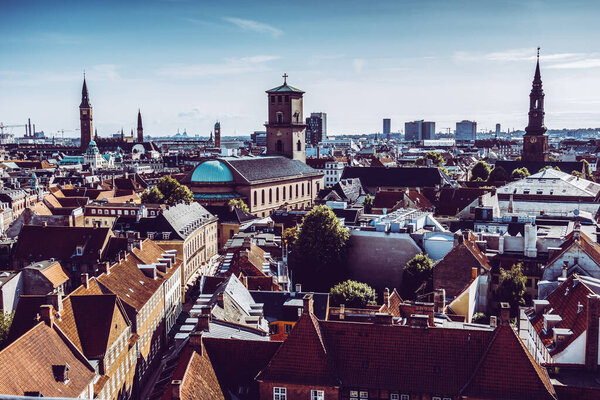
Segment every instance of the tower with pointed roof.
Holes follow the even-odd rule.
[[[267,91],[268,99],[268,121],[265,125],[266,127],[267,155],[281,155],[295,160],[306,161],[306,141],[305,137],[306,133],[306,125],[303,116],[303,96],[304,92],[287,84],[287,74],[283,74],[284,81],[283,85],[277,87]]]
[[[89,96],[86,81],[84,73],[84,78],[82,90],[82,100],[80,106],[80,125],[81,149],[86,150],[89,144],[92,139],[93,127],[92,108],[91,104],[89,100]]]
[[[141,113],[140,109],[138,109],[137,126],[137,142],[139,143],[143,143],[143,130]]]
[[[523,138],[523,144],[522,161],[540,161],[545,162],[549,161],[548,135],[546,133],[546,128],[544,125],[544,93],[542,88],[542,84],[539,61],[539,48],[538,46],[536,68],[531,91],[530,96],[529,120],[528,125],[525,130],[526,132]]]

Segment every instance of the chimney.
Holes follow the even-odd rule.
[[[440,289],[436,289],[434,292],[434,312],[439,314],[443,314],[445,309],[446,304],[445,303],[445,289],[441,288]]]
[[[174,400],[180,400],[181,396],[180,391],[182,383],[182,381],[180,380],[172,380],[171,385],[171,398]]]
[[[301,292],[302,290],[302,284],[298,283],[296,284],[295,285],[295,291],[297,292]]]
[[[339,309],[339,320],[344,320],[345,318],[345,304],[340,304]]]
[[[81,282],[82,284],[86,289],[89,288],[89,275],[86,273],[82,273],[81,276]]]
[[[47,304],[49,304],[53,306],[54,310],[61,312],[63,309],[63,304],[62,293],[53,293],[55,294],[51,294],[47,295],[46,300]]]
[[[384,305],[388,307],[390,306],[389,300],[390,292],[389,288],[386,287],[384,290],[383,295],[383,305]]]
[[[314,303],[313,299],[313,295],[309,293],[310,294],[306,294],[303,298],[303,314],[313,314],[313,303]]]
[[[500,325],[509,325],[510,323],[510,304],[506,302],[501,302],[500,305]]]
[[[409,326],[413,328],[427,328],[429,325],[429,316],[428,316],[424,314],[411,314],[409,320]]]
[[[590,294],[587,298],[588,303],[587,308],[587,328],[586,337],[585,360],[586,369],[594,372],[598,370],[598,362],[599,336],[600,302],[600,296],[596,294]]]
[[[562,273],[561,277],[565,279],[567,279],[568,271],[568,261],[566,260],[563,262]]]
[[[478,275],[478,268],[476,267],[472,267],[471,270],[472,273],[471,276],[472,279],[476,279]]]
[[[490,326],[496,328],[498,323],[497,321],[497,317],[495,316],[490,316]]]
[[[52,328],[54,323],[54,319],[53,306],[51,305],[42,305],[40,308],[40,316],[41,320],[47,324],[50,328]]]
[[[210,324],[211,318],[210,309],[211,308],[207,307],[204,309],[202,309],[202,314],[197,317],[198,321],[196,327],[196,331],[198,332],[205,331],[209,331],[210,329]],[[208,309],[208,313],[205,312],[205,309]]]

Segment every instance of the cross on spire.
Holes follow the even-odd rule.
[[[288,77],[287,73],[283,73],[285,74],[282,76],[284,79],[284,85],[287,84],[287,77]]]
[[[540,48],[538,45],[537,50],[537,58],[539,61],[540,52]]]

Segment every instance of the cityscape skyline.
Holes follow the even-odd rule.
[[[600,33],[590,28],[597,5],[587,1],[576,2],[577,7],[556,1],[541,1],[524,4],[508,1],[488,6],[464,0],[459,8],[437,1],[364,4],[358,2],[347,8],[334,1],[319,7],[319,13],[309,12],[316,3],[280,6],[259,2],[252,6],[237,1],[224,5],[166,1],[115,3],[110,7],[67,2],[58,4],[36,3],[39,12],[32,15],[19,2],[7,1],[0,31],[0,53],[7,56],[0,71],[0,122],[22,125],[30,117],[49,137],[64,128],[66,136],[78,136],[78,98],[85,69],[96,126],[101,137],[135,128],[137,111],[140,107],[148,136],[171,135],[179,131],[208,136],[216,120],[222,122],[223,136],[246,135],[263,128],[267,117],[264,91],[281,84],[283,72],[290,74],[289,83],[305,91],[305,116],[320,111],[328,113],[328,132],[333,135],[381,132],[382,118],[392,118],[392,132],[403,130],[404,122],[423,119],[436,122],[436,131],[453,130],[456,123],[465,119],[476,121],[480,130],[493,130],[497,122],[510,129],[523,130],[527,124],[528,93],[533,75],[536,46],[542,46],[541,67],[545,78],[546,104],[546,124],[549,129],[600,127],[594,88],[600,89],[600,56],[573,39],[581,37],[583,31],[592,42]]]

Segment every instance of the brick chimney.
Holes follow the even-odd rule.
[[[314,304],[313,296],[310,292],[309,294],[306,294],[303,298],[303,314],[313,314],[314,312],[313,308]]]
[[[444,312],[446,305],[445,303],[446,299],[445,293],[445,289],[441,288],[439,289],[435,289],[434,294],[434,312],[440,314],[444,313]]]
[[[204,351],[202,338],[203,336],[203,331],[196,331],[198,330],[191,332],[189,338],[189,345],[197,352],[202,356]]]
[[[345,318],[345,304],[340,304],[339,309],[339,316],[338,314],[339,320],[344,320]]]
[[[63,309],[63,304],[62,293],[55,293],[47,295],[46,300],[47,304],[51,305],[56,311],[61,312]]]
[[[171,385],[171,398],[174,400],[179,400],[181,397],[181,393],[180,393],[182,382],[181,380],[172,380]]]
[[[411,314],[409,320],[409,326],[413,328],[427,328],[429,325],[429,316],[424,314]]]
[[[384,305],[388,307],[390,306],[389,300],[390,292],[389,288],[386,287],[384,290],[383,295],[383,305]]]
[[[596,294],[590,294],[587,298],[588,305],[587,306],[587,325],[586,338],[585,361],[586,369],[593,371],[598,371],[598,362],[599,336],[600,300],[600,296]]]
[[[81,282],[82,284],[86,289],[89,288],[89,275],[86,273],[82,273],[81,276]]]
[[[198,321],[196,327],[196,331],[209,331],[211,318],[211,314],[209,313],[204,313],[203,309],[203,313],[197,317]]]
[[[53,306],[51,305],[42,305],[40,308],[40,319],[52,328],[54,323],[54,317]]]
[[[499,325],[509,325],[510,323],[510,304],[506,302],[501,302],[500,305],[500,318]]]

